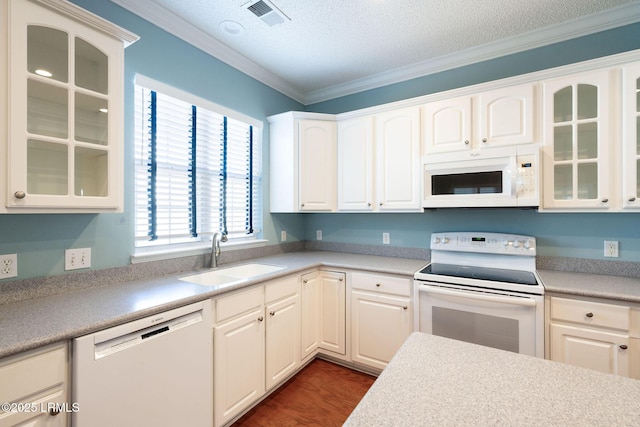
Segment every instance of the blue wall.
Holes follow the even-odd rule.
[[[430,232],[448,230],[476,230],[501,231],[535,235],[539,237],[540,254],[602,259],[603,238],[620,240],[621,260],[640,260],[640,231],[638,214],[542,214],[531,211],[509,210],[450,210],[427,212],[423,214],[268,214],[269,191],[268,138],[267,116],[285,111],[305,109],[300,104],[228,66],[108,1],[72,0],[76,4],[139,35],[141,39],[125,50],[125,189],[133,188],[133,93],[133,78],[139,73],[201,96],[219,104],[264,121],[264,197],[265,205],[263,237],[277,245],[281,229],[287,230],[289,241],[315,239],[315,229],[322,229],[326,241],[372,244],[381,244],[381,232],[390,232],[392,245],[411,247],[426,247]],[[133,191],[125,190],[125,212],[121,214],[0,215],[0,253],[18,253],[19,279],[63,273],[64,250],[73,247],[91,247],[93,270],[127,265],[133,250]],[[336,113],[408,98],[634,49],[640,49],[640,23],[563,43],[481,63],[309,106],[306,110]]]

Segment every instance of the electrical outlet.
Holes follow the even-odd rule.
[[[285,242],[287,239],[287,234],[286,230],[281,230],[281,242]]]
[[[69,270],[82,269],[91,267],[91,248],[80,248],[76,249],[69,249],[65,250],[65,270]]]
[[[322,230],[316,230],[316,240],[322,240]]]
[[[390,233],[386,232],[383,232],[382,237],[383,244],[390,244]]]
[[[0,279],[10,278],[17,277],[17,254],[9,254],[5,255],[0,255]]]
[[[606,241],[605,239],[604,244],[604,257],[619,257],[619,252],[618,241]]]

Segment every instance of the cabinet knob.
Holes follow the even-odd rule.
[[[23,191],[17,191],[14,193],[14,197],[17,199],[24,199],[26,197],[26,193]]]
[[[48,413],[49,413],[50,416],[57,416],[60,412],[60,410],[56,408],[51,408],[53,409],[50,409]]]
[[[401,307],[404,309],[402,310],[406,310],[409,308],[406,306]]]
[[[628,346],[624,344],[622,345],[620,345],[619,348],[623,350],[627,350],[628,348]]]
[[[591,312],[587,312],[585,316],[589,318],[591,318],[595,315]]]
[[[377,284],[374,286],[379,287],[382,285],[380,283],[375,283]]]
[[[379,205],[382,206],[383,204],[383,202],[380,202]]]
[[[274,313],[276,312],[272,311],[268,313],[271,315],[269,316],[273,316],[276,314]]]
[[[371,205],[371,203],[368,202],[367,205],[369,208]]]
[[[465,140],[464,143],[465,145],[469,145],[470,143],[470,141],[469,140]]]
[[[482,142],[485,143],[487,142],[487,138],[482,138]]]
[[[628,199],[629,202],[634,202],[636,201],[636,197],[631,197],[629,198]]]
[[[301,204],[301,208],[302,208],[306,205],[304,204],[305,203]]]
[[[342,278],[337,279],[341,282],[345,279],[341,277]]]
[[[600,201],[603,203],[608,203],[609,201],[609,199],[608,198],[604,198]]]
[[[303,281],[304,284],[308,283],[308,281],[309,280],[305,279]]]
[[[264,320],[263,316],[259,316],[257,320],[260,322],[262,322]]]

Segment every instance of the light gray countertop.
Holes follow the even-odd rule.
[[[625,277],[584,273],[565,272],[546,270],[538,270],[537,272],[542,280],[546,293],[565,293],[583,296],[602,298],[606,298],[629,302],[640,303],[640,278]]]
[[[329,268],[362,270],[410,276],[427,263],[423,260],[408,259],[330,252],[316,251],[280,254],[236,263],[221,265],[219,269],[255,262],[283,266],[285,269],[226,287],[207,287],[179,280],[178,278],[207,270],[191,271],[149,279],[84,289],[0,305],[0,358],[52,343],[70,339],[160,312],[210,298],[220,294],[284,276],[320,267]]]
[[[640,381],[612,375],[505,351],[421,333],[412,333],[346,421],[345,426],[458,426],[462,425],[549,426],[607,425],[636,426],[640,425]]]

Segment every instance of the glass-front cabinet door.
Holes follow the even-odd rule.
[[[6,208],[34,208],[60,210],[118,211],[122,209],[122,110],[123,40],[44,7],[31,0],[9,0],[9,30],[8,63],[10,78],[8,92],[9,101],[8,176]]]
[[[611,206],[609,153],[610,143],[610,86],[609,70],[566,77],[544,82],[544,123],[545,131],[543,168],[544,195],[543,208],[592,209],[607,209]]]
[[[623,208],[628,209],[640,209],[640,63],[623,67],[623,105],[622,109],[623,121],[623,189],[622,198]]]

